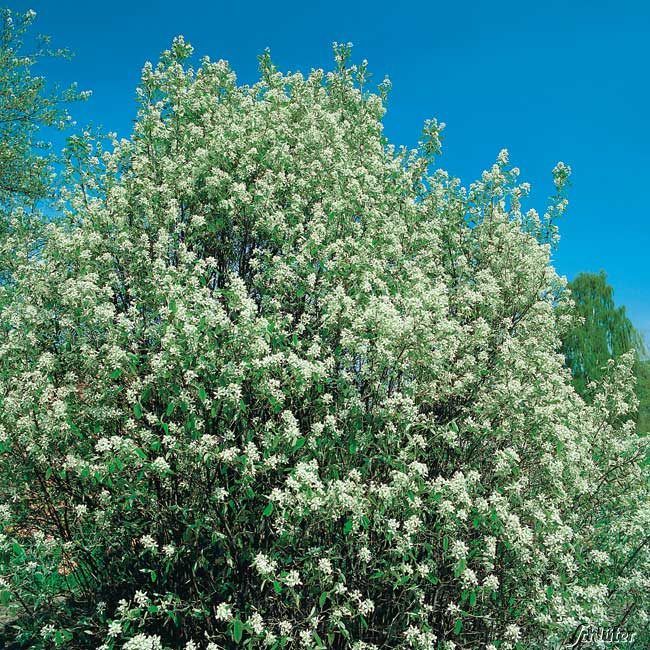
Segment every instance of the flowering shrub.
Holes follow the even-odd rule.
[[[442,171],[428,172],[444,125],[428,121],[419,150],[395,149],[381,135],[386,83],[374,94],[365,90],[366,65],[350,66],[348,46],[335,46],[336,71],[283,75],[262,55],[259,84],[239,87],[227,63],[204,60],[197,71],[187,66],[190,46],[178,38],[157,66],[144,66],[135,134],[106,153],[77,140],[76,188],[70,193],[65,219],[47,225],[42,242],[13,236],[14,270],[0,297],[0,461],[2,493],[1,602],[24,614],[14,626],[15,640],[27,646],[138,650],[246,648],[546,648],[583,626],[623,626],[641,633],[648,621],[647,442],[634,432],[630,356],[613,363],[590,406],[574,392],[560,350],[560,334],[571,320],[570,299],[549,261],[569,168],[559,163],[554,172],[558,192],[544,216],[521,208],[527,189],[504,153],[468,190]]]

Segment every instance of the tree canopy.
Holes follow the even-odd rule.
[[[616,307],[613,296],[613,288],[607,282],[606,274],[602,271],[598,274],[581,273],[568,285],[575,303],[576,323],[564,336],[564,349],[568,366],[571,368],[577,389],[582,394],[587,393],[587,382],[601,378],[607,366],[607,361],[631,350],[643,350],[643,341],[626,314],[625,307]]]
[[[576,317],[573,326],[563,335],[563,348],[568,365],[572,371],[574,384],[579,393],[587,399],[591,398],[595,383],[606,373],[608,361],[633,350],[637,357],[634,368],[637,397],[639,401],[638,425],[641,431],[648,432],[648,411],[650,407],[650,368],[648,364],[645,342],[628,317],[625,308],[616,306],[613,295],[613,289],[608,283],[605,274],[602,270],[599,274],[581,273],[568,285],[574,302],[573,311]]]
[[[51,194],[53,186],[51,172],[51,149],[46,139],[38,139],[44,128],[62,129],[69,125],[71,119],[65,107],[67,103],[88,97],[88,92],[78,92],[75,85],[63,90],[49,85],[44,77],[32,73],[34,68],[43,57],[66,57],[70,54],[64,49],[51,49],[49,37],[38,36],[33,47],[28,47],[25,43],[36,15],[34,11],[18,14],[8,9],[0,9],[0,206],[5,210],[14,205],[29,205]]]
[[[63,90],[48,83],[44,77],[34,74],[34,67],[46,57],[68,57],[67,50],[50,48],[50,38],[45,36],[31,37],[31,28],[36,15],[32,10],[22,14],[0,8],[0,282],[8,282],[16,251],[7,246],[10,234],[20,235],[34,242],[39,223],[44,219],[35,209],[54,197],[56,185],[53,166],[57,158],[49,142],[47,131],[61,130],[71,125],[71,118],[66,108],[67,104],[88,97],[88,92],[78,92],[75,85]]]

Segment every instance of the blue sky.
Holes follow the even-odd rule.
[[[415,146],[425,119],[435,116],[447,124],[440,165],[469,183],[493,162],[501,148],[509,148],[511,160],[533,186],[532,205],[542,210],[551,191],[550,170],[559,159],[573,166],[569,213],[560,224],[562,239],[554,260],[559,271],[570,278],[580,271],[606,270],[619,304],[625,304],[634,323],[650,341],[649,252],[650,96],[648,69],[650,62],[650,2],[617,1],[437,2],[313,2],[207,1],[35,0],[5,3],[15,10],[36,9],[38,31],[53,35],[55,44],[71,48],[77,54],[73,61],[45,63],[43,73],[63,84],[75,80],[95,94],[85,105],[74,108],[79,124],[93,123],[126,137],[130,132],[135,110],[134,95],[141,68],[146,59],[154,61],[175,35],[183,34],[199,54],[229,60],[243,83],[256,80],[257,55],[269,46],[277,66],[286,71],[332,66],[331,42],[353,42],[355,60],[367,59],[378,83],[387,74],[393,82],[385,131],[392,142]]]

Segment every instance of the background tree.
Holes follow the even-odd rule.
[[[636,382],[636,391],[639,404],[638,416],[637,420],[639,430],[645,433],[650,432],[650,361],[646,358],[642,358],[638,360],[635,370]]]
[[[0,8],[0,280],[7,281],[18,251],[6,248],[11,235],[22,234],[33,242],[37,239],[38,225],[44,213],[36,208],[46,209],[45,201],[54,198],[56,186],[54,168],[58,156],[50,143],[52,130],[61,130],[71,125],[72,121],[66,107],[71,102],[86,98],[89,93],[78,91],[75,84],[64,90],[52,85],[44,77],[34,73],[35,66],[46,57],[69,57],[70,53],[63,49],[53,49],[47,36],[32,36],[31,29],[36,16],[35,12],[16,13],[6,8]]]
[[[576,319],[573,326],[563,336],[563,349],[567,363],[572,372],[574,385],[582,396],[590,400],[593,396],[593,388],[590,384],[599,381],[606,371],[608,361],[632,350],[636,353],[635,374],[637,381],[637,396],[639,400],[639,411],[638,420],[641,430],[648,431],[648,409],[650,408],[649,375],[645,344],[641,335],[635,328],[626,313],[625,307],[616,307],[613,288],[608,284],[605,272],[601,270],[599,274],[581,273],[568,285],[574,302]]]

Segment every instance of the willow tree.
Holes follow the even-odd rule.
[[[634,429],[629,355],[612,364],[592,404],[585,404],[573,388],[561,351],[563,284],[549,264],[555,217],[563,210],[567,166],[555,168],[558,196],[543,216],[521,207],[528,189],[503,151],[495,164],[467,189],[443,172],[429,173],[443,125],[427,121],[420,147],[412,152],[389,145],[382,131],[386,85],[368,93],[366,65],[349,65],[350,47],[335,46],[335,71],[284,75],[263,55],[258,84],[239,86],[227,62],[204,59],[197,70],[187,64],[192,48],[179,38],[156,66],[144,66],[135,134],[95,160],[96,181],[73,195],[66,219],[49,225],[38,258],[21,260],[15,290],[0,314],[5,337],[0,347],[0,479],[4,530],[0,550],[12,565],[2,582],[3,598],[25,614],[15,632],[19,643],[112,649],[259,647],[349,648],[544,648],[572,634],[579,625],[619,625],[640,635],[647,619],[647,486]]]

